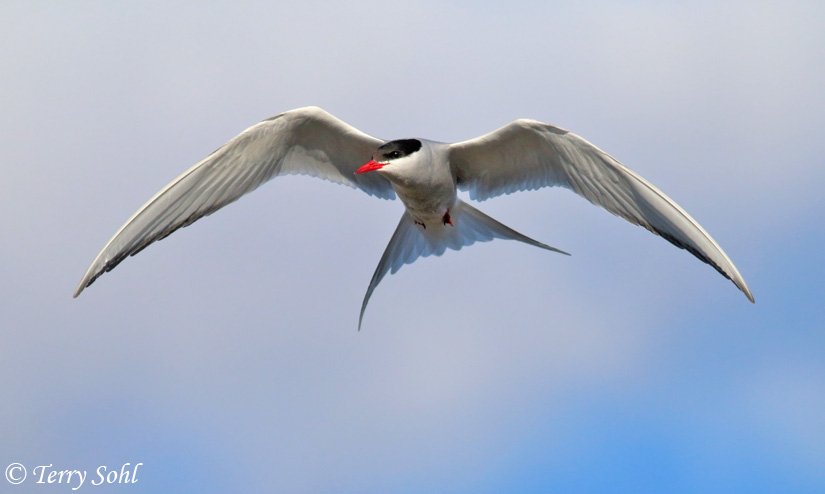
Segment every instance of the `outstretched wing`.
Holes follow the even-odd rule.
[[[459,189],[469,191],[471,198],[481,200],[522,190],[532,190],[549,186],[562,186],[570,189],[589,201],[634,224],[642,226],[711,265],[724,276],[729,279],[753,302],[753,296],[736,268],[725,253],[704,229],[679,206],[650,183],[586,140],[563,129],[535,121],[521,119],[481,137],[451,145],[449,149],[451,166]]]
[[[359,131],[319,108],[309,107],[285,112],[248,128],[180,176],[155,195],[127,221],[105,246],[92,263],[76,289],[75,297],[103,273],[111,270],[128,256],[136,254],[149,245],[238,199],[272,178],[287,174],[305,174],[358,188],[371,195],[386,199],[396,198],[389,182],[378,174],[354,174],[383,142]]]

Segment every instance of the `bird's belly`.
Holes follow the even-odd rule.
[[[455,189],[450,187],[405,188],[394,184],[395,191],[409,212],[417,223],[426,225],[443,223],[443,219],[450,209],[455,204],[457,197]]]

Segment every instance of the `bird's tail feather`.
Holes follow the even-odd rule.
[[[389,271],[393,275],[405,264],[410,264],[420,257],[426,257],[432,255],[440,256],[448,249],[459,250],[476,242],[486,242],[496,238],[517,240],[544,249],[568,255],[568,253],[534,240],[506,226],[459,199],[450,212],[450,219],[453,223],[426,228],[416,224],[409,212],[405,211],[373,275],[363,301],[359,318],[359,331],[367,304],[374,290]]]

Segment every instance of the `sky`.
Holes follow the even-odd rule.
[[[825,492],[825,268],[820,258],[825,238],[824,162],[825,12],[822,2],[343,2],[234,2],[221,6],[196,2],[10,2],[0,5],[0,229],[3,235],[0,294],[0,465],[7,473],[2,492],[351,492],[355,493],[634,492]],[[475,137],[523,117],[568,128],[603,149],[660,188],[699,221],[726,251],[754,292],[755,304],[707,265],[642,229],[615,218],[562,188],[518,193],[474,205],[531,238],[571,252],[570,258],[501,239],[418,261],[385,279],[372,297],[361,332],[356,329],[361,299],[404,206],[310,177],[285,176],[128,259],[73,300],[72,293],[92,259],[123,222],[160,188],[242,130],[277,113],[317,104],[348,123],[381,139],[420,137],[451,143]],[[127,464],[138,483],[91,484]],[[49,471],[87,471],[83,486],[76,481],[48,484]]]

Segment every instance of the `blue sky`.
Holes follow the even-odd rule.
[[[5,2],[0,9],[0,127],[5,148],[0,167],[0,226],[6,239],[0,262],[3,400],[0,409],[0,463],[86,470],[143,462],[135,492],[822,492],[825,488],[825,328],[822,249],[825,238],[822,130],[825,126],[825,8],[818,2],[570,3],[350,2],[345,5],[234,2],[222,7],[199,5]],[[370,302],[361,332],[356,331],[360,301],[403,206],[308,177],[284,177],[124,262],[74,300],[70,296],[94,255],[125,220],[162,186],[243,129],[283,110],[316,104],[369,134],[388,139],[417,136],[448,142],[470,139],[521,117],[543,120],[582,135],[661,188],[704,226],[727,252],[754,292],[755,306],[710,267],[641,229],[630,226],[561,188],[516,194],[477,204],[480,209],[524,234],[574,254],[567,258],[513,242],[496,241],[416,262],[384,280]],[[36,485],[30,478],[8,492],[56,492],[69,486]],[[97,492],[122,492],[127,486],[87,486]]]

